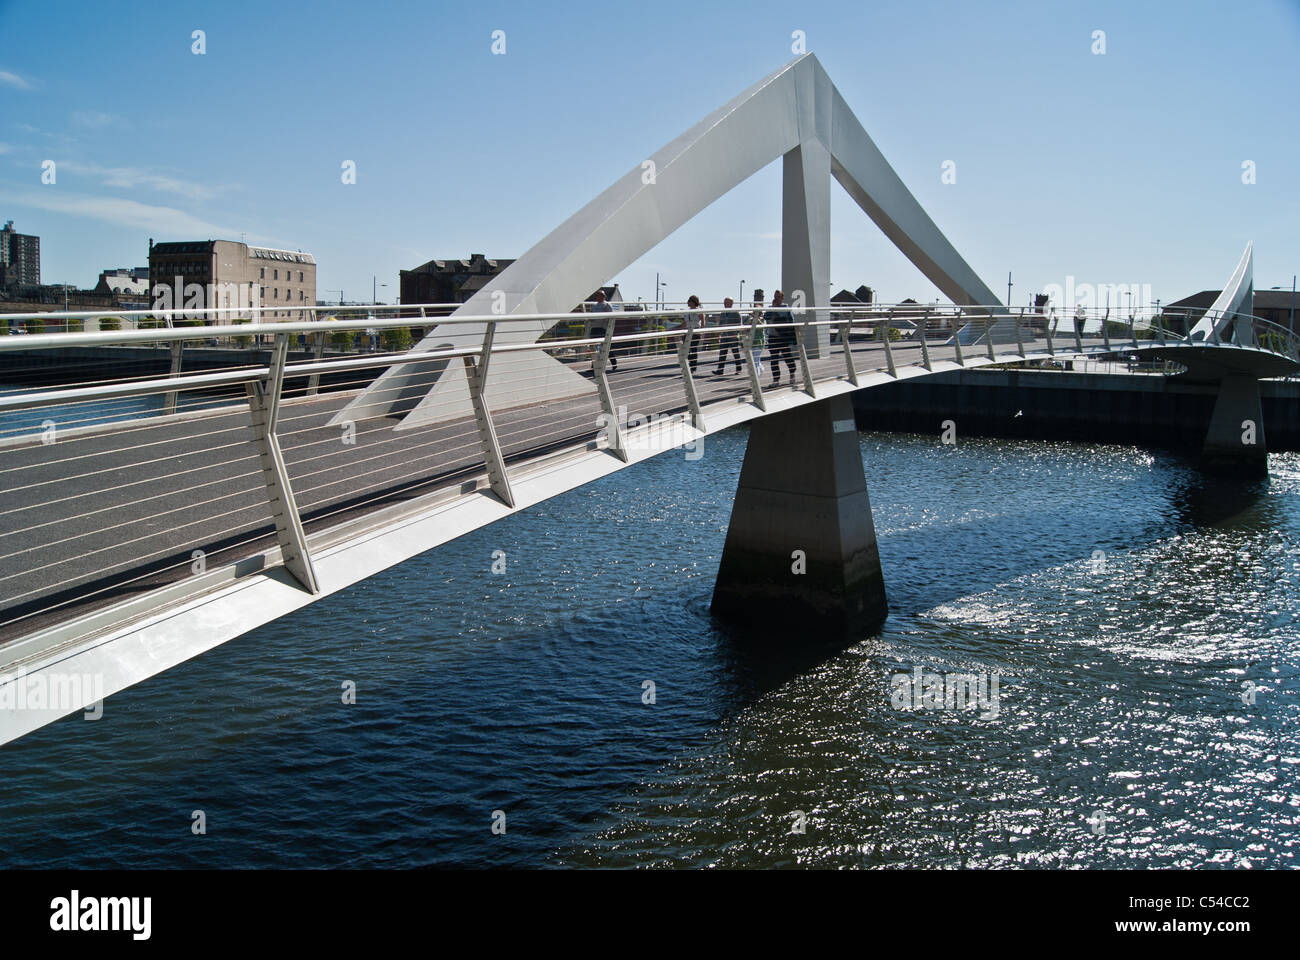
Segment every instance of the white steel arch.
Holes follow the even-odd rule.
[[[1253,313],[1253,242],[1248,242],[1240,260],[1222,291],[1206,312],[1188,333],[1188,340],[1201,341],[1221,338],[1224,331],[1237,316],[1250,317]],[[1234,324],[1234,341],[1243,345],[1254,345],[1250,324]],[[1242,338],[1249,338],[1249,343]]]
[[[455,312],[467,315],[565,312],[727,192],[776,159],[784,160],[783,203],[782,289],[802,292],[806,308],[829,305],[830,180],[832,175],[886,235],[938,289],[958,305],[995,305],[1000,303],[933,222],[892,169],[812,54],[805,54],[769,75],[682,134],[629,172],[540,241]],[[406,412],[403,428],[446,417],[458,399],[470,403],[464,371],[429,363],[388,370],[337,416],[336,421]],[[504,356],[495,362],[490,392],[494,406],[504,407],[595,390],[591,384],[556,361],[531,353]],[[435,326],[416,349],[481,343],[484,324]],[[500,332],[498,343],[536,341],[545,331],[540,324]],[[827,327],[808,347],[814,357],[827,346]]]

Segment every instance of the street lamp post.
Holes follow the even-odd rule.
[[[736,303],[740,304],[744,302],[743,289],[745,284],[745,280],[741,280],[739,287],[739,297]]]
[[[1295,312],[1296,290],[1296,283],[1297,275],[1293,273],[1293,280],[1291,304],[1290,309],[1289,326],[1292,334],[1295,335]]]
[[[372,304],[377,304],[377,286],[382,286],[387,287],[387,284],[377,285],[377,275],[372,275]]]

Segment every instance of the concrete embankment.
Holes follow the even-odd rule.
[[[1180,378],[1143,374],[981,369],[955,371],[891,383],[853,393],[854,409],[860,428],[875,430],[940,434],[945,420],[954,421],[958,435],[1141,444],[1181,451],[1200,451],[1214,406],[1217,388],[1212,385],[1180,382]],[[1266,444],[1269,450],[1300,450],[1300,382],[1268,380],[1260,382]]]

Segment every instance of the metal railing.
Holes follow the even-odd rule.
[[[307,591],[317,591],[311,540],[382,507],[481,482],[509,506],[515,503],[511,481],[531,464],[558,451],[604,449],[625,461],[650,430],[668,420],[703,432],[712,411],[749,403],[763,411],[790,388],[816,399],[828,383],[861,384],[914,372],[1072,357],[1120,356],[1147,347],[1190,344],[1178,333],[1183,317],[1117,318],[1102,310],[1060,316],[998,306],[939,306],[907,303],[795,308],[733,306],[738,322],[718,323],[719,305],[586,314],[448,316],[455,304],[396,305],[346,309],[310,307],[299,321],[181,324],[182,314],[87,312],[38,315],[47,322],[109,318],[137,328],[0,337],[0,456],[0,644],[89,609],[175,583],[210,565],[230,565],[257,556],[283,565]],[[1254,317],[1236,317],[1224,342],[1195,346],[1276,354],[1300,368],[1300,341],[1284,328]],[[391,330],[388,349],[329,349],[334,335],[384,338]],[[422,411],[412,427],[403,421],[414,395]],[[463,376],[464,391],[433,389],[445,380]],[[420,335],[437,327],[433,350],[419,348]],[[205,318],[234,319],[226,308],[201,312]],[[406,372],[395,387],[380,376],[386,371]],[[174,325],[138,328],[145,318]],[[528,401],[493,404],[494,399],[526,396]],[[525,323],[532,335],[509,334]]]

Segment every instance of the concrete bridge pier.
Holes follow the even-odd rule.
[[[712,602],[712,611],[725,619],[766,630],[797,631],[798,640],[854,641],[876,633],[887,615],[886,595],[851,399],[847,394],[753,420]]]
[[[1226,375],[1221,379],[1201,454],[1204,468],[1211,472],[1262,476],[1267,474],[1267,449],[1265,441],[1259,383],[1253,375]]]

